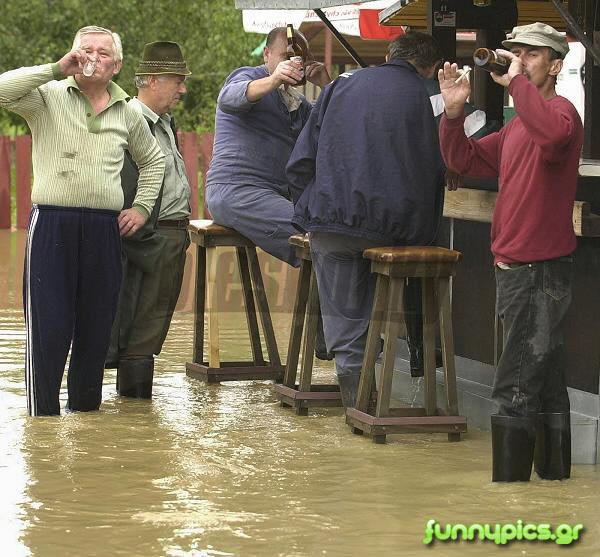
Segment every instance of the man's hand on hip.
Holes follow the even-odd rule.
[[[118,220],[120,235],[125,237],[131,236],[141,228],[146,221],[146,217],[134,208],[122,210],[119,215]]]

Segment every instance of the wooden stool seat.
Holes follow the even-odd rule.
[[[296,246],[296,254],[301,260],[287,359],[283,383],[274,386],[274,390],[282,405],[294,408],[298,415],[307,415],[309,407],[342,406],[341,397],[338,384],[312,384],[312,375],[315,343],[320,312],[320,308],[317,285],[310,255],[310,247],[308,236],[299,234],[289,237],[289,244]],[[304,345],[302,363],[298,384],[296,383],[297,371],[302,339],[304,339]]]
[[[385,443],[386,434],[412,432],[447,432],[449,441],[459,441],[461,433],[466,431],[466,419],[458,414],[458,409],[451,314],[449,279],[455,274],[456,267],[461,258],[460,252],[443,248],[429,247],[384,247],[365,250],[364,257],[371,260],[371,270],[378,275],[357,398],[356,407],[346,409],[346,421],[357,434],[367,433],[378,443]],[[397,338],[403,322],[402,299],[405,279],[418,277],[422,280],[423,306],[423,337],[425,380],[425,407],[390,408],[391,390]],[[440,327],[446,394],[445,408],[439,408],[437,403],[435,353],[435,328],[438,322]],[[375,412],[368,407],[375,377],[375,364],[379,350],[382,331],[385,335],[382,366]]]
[[[254,243],[234,230],[217,224],[210,220],[192,220],[188,227],[192,243],[196,244],[197,252],[195,307],[194,344],[193,361],[186,363],[186,372],[188,376],[210,382],[259,379],[282,380],[284,368],[281,364],[260,268]],[[252,361],[222,362],[219,354],[218,291],[223,289],[222,281],[217,285],[217,247],[234,247],[236,252],[252,352]],[[208,310],[208,361],[204,361],[204,310]],[[261,322],[269,361],[265,361],[263,356],[256,307]]]
[[[421,263],[430,264],[437,263],[454,264],[458,263],[461,257],[461,253],[457,251],[439,247],[431,246],[419,246],[415,247],[382,247],[366,249],[363,253],[364,258],[378,262],[398,264],[399,263]]]

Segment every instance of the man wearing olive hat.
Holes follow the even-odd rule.
[[[129,105],[142,114],[165,156],[165,171],[163,183],[153,211],[145,226],[132,237],[124,240],[122,246],[123,278],[117,315],[113,327],[107,366],[117,367],[117,388],[120,395],[141,398],[150,398],[152,389],[154,358],[160,352],[168,331],[182,283],[187,248],[189,244],[187,229],[190,213],[190,189],[182,157],[178,147],[174,119],[168,114],[186,92],[185,80],[190,74],[180,47],[176,42],[159,41],[145,45],[143,56],[135,73],[135,83],[139,95],[129,101]],[[131,157],[126,156],[121,176],[126,207],[135,198],[138,170]]]
[[[572,255],[576,247],[572,216],[583,136],[583,127],[575,106],[555,92],[556,79],[569,48],[564,36],[548,25],[536,23],[514,28],[511,37],[502,43],[506,50],[495,51],[509,62],[506,75],[492,74],[493,80],[508,89],[514,100],[516,116],[498,132],[476,141],[466,139],[463,129],[463,106],[470,93],[468,80],[457,81],[457,66],[446,62],[438,76],[446,109],[440,125],[440,139],[443,155],[449,168],[466,175],[499,178],[499,190],[492,225],[492,251],[494,255],[497,292],[497,311],[503,323],[503,352],[498,363],[492,396],[498,407],[498,413],[492,416],[493,481],[529,480],[533,459],[538,474],[545,479],[562,479],[570,477],[570,406],[567,392],[565,348],[563,338],[564,319],[570,304],[573,263]]]

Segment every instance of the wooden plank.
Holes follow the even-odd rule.
[[[413,0],[409,2],[403,0],[383,11],[380,15],[380,24],[388,26],[407,25],[414,29],[427,29],[427,16],[428,0]],[[540,21],[552,26],[560,31],[566,31],[566,24],[556,9],[549,0],[518,0],[518,25],[525,25]],[[563,0],[563,4],[568,4],[567,0]]]
[[[356,408],[366,412],[370,399],[374,381],[374,370],[375,364],[379,351],[381,331],[385,315],[387,301],[389,278],[383,275],[378,275],[375,289],[373,307],[368,332],[365,351],[359,384],[356,403]]]
[[[194,338],[193,363],[199,363],[203,362],[204,334],[204,321],[205,307],[206,285],[206,249],[197,244],[196,255],[196,282],[194,312]]]
[[[250,248],[246,248],[246,254],[248,259],[251,279],[253,283],[255,296],[259,315],[262,325],[265,342],[267,349],[269,360],[273,365],[280,365],[280,359],[273,327],[260,267],[255,247]]]
[[[244,306],[253,357],[254,365],[259,366],[265,365],[262,349],[254,300],[247,258],[245,248],[237,247],[236,252],[244,302]]]
[[[434,286],[434,279],[425,277],[422,281],[422,303],[423,325],[423,350],[425,391],[424,398],[426,412],[428,416],[436,415],[437,410],[436,381],[435,343],[436,337],[435,331],[437,322],[435,307]]]
[[[217,248],[210,248],[206,250],[206,255],[208,271],[208,278],[206,287],[207,291],[208,331],[208,341],[209,345],[208,356],[210,367],[217,368],[220,366],[219,344],[219,325],[218,302],[218,286],[217,267],[218,257]]]
[[[309,391],[312,379],[312,373],[314,358],[315,343],[316,339],[320,310],[320,306],[317,283],[314,268],[311,273],[310,283],[306,313],[306,322],[304,336],[304,343],[302,361],[299,383],[299,391]]]
[[[31,178],[32,156],[32,140],[30,135],[15,137],[16,153],[16,194],[17,216],[17,228],[22,229],[27,229],[31,207]]]
[[[404,289],[404,278],[390,279],[390,283],[387,310],[386,316],[385,339],[381,372],[379,384],[379,395],[377,400],[376,415],[380,417],[389,415],[392,382],[396,348],[397,345],[396,340],[399,335],[401,327],[404,323],[402,309],[402,304]]]
[[[11,197],[10,193],[11,189],[11,150],[10,137],[6,136],[0,136],[0,229],[11,229]]]
[[[291,329],[288,347],[284,385],[291,387],[295,384],[305,318],[307,301],[311,275],[312,271],[312,261],[302,260],[298,277]]]
[[[491,223],[496,202],[497,192],[465,188],[461,188],[455,191],[448,191],[445,194],[443,217]],[[573,208],[573,221],[574,231],[577,236],[594,237],[600,236],[600,216],[592,213],[588,202],[575,200]]]
[[[437,292],[439,308],[439,316],[441,335],[441,340],[443,359],[447,405],[449,415],[458,415],[458,400],[457,396],[454,347],[450,293],[449,282],[449,278],[442,278],[437,280]]]

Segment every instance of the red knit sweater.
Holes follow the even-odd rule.
[[[514,100],[516,116],[498,132],[477,141],[466,139],[463,129],[464,117],[452,119],[442,118],[440,126],[440,143],[446,166],[462,174],[477,177],[499,177],[499,191],[492,224],[492,250],[496,262],[530,262],[550,259],[570,254],[577,247],[572,220],[573,203],[575,199],[580,153],[583,141],[583,127],[575,107],[565,98],[558,96],[545,101],[535,86],[522,74],[512,79],[508,89]]]

